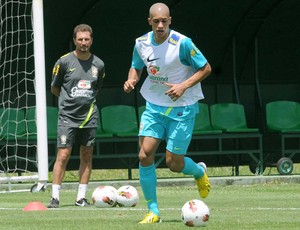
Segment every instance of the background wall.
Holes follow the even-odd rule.
[[[168,5],[171,11],[172,21],[171,27],[190,37],[208,59],[213,69],[211,76],[203,82],[203,87],[206,97],[205,102],[210,103],[234,101],[244,104],[249,112],[250,123],[255,124],[253,115],[267,102],[272,100],[283,99],[299,100],[300,68],[298,63],[300,59],[300,47],[298,43],[300,32],[300,28],[298,24],[300,20],[300,2],[296,0],[171,0],[163,2]],[[103,90],[100,94],[98,102],[102,106],[109,104],[132,104],[134,99],[140,104],[139,93],[129,95],[122,93],[122,86],[127,77],[128,70],[130,66],[134,40],[151,29],[147,22],[149,7],[157,1],[147,0],[137,0],[124,1],[92,0],[88,1],[44,0],[47,88],[50,89],[51,73],[55,61],[62,55],[73,49],[72,34],[73,28],[80,23],[88,23],[94,28],[94,43],[92,49],[94,53],[103,59],[106,65],[106,77]],[[49,94],[48,104],[56,104],[56,99]]]
[[[171,28],[176,30],[190,37],[206,57],[212,66],[213,72],[202,84],[205,95],[204,102],[210,105],[219,102],[236,102],[245,105],[247,119],[250,127],[259,127],[261,132],[265,132],[265,104],[274,100],[287,100],[300,101],[300,48],[299,44],[300,28],[300,0],[168,0],[163,2],[167,4],[171,11],[172,21]],[[131,62],[131,57],[135,39],[152,29],[147,22],[149,6],[158,1],[148,0],[131,0],[127,1],[119,0],[112,1],[108,0],[71,1],[63,0],[44,0],[45,33],[47,84],[47,105],[57,105],[57,99],[50,94],[50,87],[52,67],[57,59],[64,54],[74,49],[72,38],[73,28],[80,23],[90,24],[94,30],[94,43],[92,47],[92,52],[99,56],[106,63],[106,77],[103,88],[98,97],[99,108],[111,104],[119,104],[142,105],[144,101],[137,90],[129,95],[124,93],[122,87],[127,75]],[[270,145],[274,144],[271,140]]]

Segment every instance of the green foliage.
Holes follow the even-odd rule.
[[[33,193],[19,193],[1,194],[0,207],[1,224],[0,229],[28,230],[41,229],[151,229],[160,229],[164,230],[189,229],[181,223],[180,210],[184,203],[189,200],[194,198],[199,199],[195,186],[184,186],[162,187],[158,187],[158,195],[159,205],[163,222],[157,226],[157,224],[147,225],[139,225],[137,222],[143,218],[147,211],[145,202],[142,195],[140,187],[137,187],[140,195],[140,201],[136,207],[132,208],[117,208],[75,207],[73,206],[76,195],[76,190],[61,190],[61,205],[59,209],[43,211],[32,211],[26,212],[22,210],[30,201],[39,201],[46,205],[48,204],[51,194],[49,188],[45,192]],[[300,211],[300,201],[299,184],[273,183],[242,186],[213,186],[210,196],[204,200],[209,207],[211,214],[209,223],[205,229],[220,229],[224,230],[241,229],[299,229],[300,223],[299,215]],[[88,197],[91,197],[92,191],[89,191]]]

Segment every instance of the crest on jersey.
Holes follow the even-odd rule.
[[[172,44],[173,45],[177,45],[178,41],[179,41],[180,37],[175,34],[172,34],[168,41],[168,43]]]
[[[146,34],[142,36],[137,39],[137,41],[141,42],[142,41],[146,41],[148,37],[148,35]]]
[[[98,75],[98,69],[94,66],[92,66],[91,71],[92,71],[92,75],[93,77],[97,77]]]

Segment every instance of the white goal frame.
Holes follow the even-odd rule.
[[[37,140],[37,144],[36,155],[37,161],[38,175],[24,176],[0,177],[0,184],[4,183],[8,184],[8,190],[3,192],[14,192],[26,191],[37,192],[45,189],[47,185],[48,177],[48,144],[47,131],[46,94],[45,71],[45,62],[44,39],[44,29],[43,6],[43,0],[32,0],[33,31],[34,37],[34,67],[35,75],[34,79],[35,83],[36,113]],[[24,182],[25,181],[35,181],[36,183],[29,189],[12,190],[12,183]],[[3,193],[1,190],[0,193]]]
[[[35,74],[35,79],[36,103],[36,107],[37,115],[36,113],[37,136],[37,146],[38,168],[38,173],[39,179],[36,190],[39,191],[46,186],[48,179],[48,146],[47,129],[46,102],[46,88],[45,77],[46,79],[45,70],[45,61],[44,38],[44,27],[43,4],[43,0],[33,0],[33,18],[34,40],[34,52]]]

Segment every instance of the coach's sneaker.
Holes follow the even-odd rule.
[[[205,198],[207,197],[210,191],[210,184],[209,179],[206,172],[206,165],[204,163],[200,162],[201,163],[197,163],[205,169],[204,174],[203,176],[195,180],[196,185],[197,185],[200,196],[200,197]]]
[[[152,212],[150,212],[146,214],[143,220],[138,223],[140,224],[144,224],[157,223],[161,223],[161,218],[157,215]]]
[[[58,208],[59,206],[59,200],[56,198],[54,198],[52,197],[48,206],[46,207],[49,208]]]
[[[75,202],[75,206],[79,206],[83,207],[86,206],[90,206],[90,204],[86,198],[81,198],[81,199]]]

